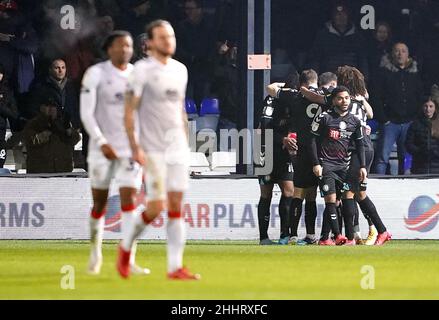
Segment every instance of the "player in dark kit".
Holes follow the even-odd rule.
[[[348,66],[343,66],[338,68],[337,74],[340,83],[344,85],[350,90],[352,101],[350,108],[350,113],[356,116],[361,122],[363,132],[366,163],[367,172],[369,173],[374,157],[374,151],[373,146],[367,126],[366,120],[373,118],[373,111],[366,99],[367,93],[364,77],[357,68]],[[381,245],[392,238],[384,225],[379,215],[375,206],[366,193],[367,187],[367,181],[360,182],[357,174],[359,167],[358,157],[355,157],[356,149],[354,144],[351,144],[352,159],[346,181],[349,186],[349,191],[346,192],[346,197],[355,199],[359,205],[369,225],[369,233],[368,238],[365,243],[367,245]],[[359,213],[356,204],[353,205],[355,209],[354,230],[356,234],[356,238],[360,240],[361,238],[359,231]]]
[[[266,154],[265,145],[272,141],[264,141],[265,134],[264,131],[268,129],[273,130],[273,170],[269,175],[259,176],[259,181],[261,194],[258,206],[258,218],[260,238],[260,245],[267,245],[276,244],[269,239],[268,234],[271,201],[274,184],[278,184],[282,192],[282,194],[279,205],[279,213],[281,225],[279,244],[288,244],[289,238],[289,213],[292,195],[294,191],[293,178],[294,177],[292,160],[297,149],[296,139],[287,136],[291,128],[290,108],[275,98],[267,96],[265,100],[259,127],[262,132],[262,147],[261,162],[264,162]],[[296,87],[298,76],[293,75],[287,85],[289,87]]]
[[[351,159],[351,155],[348,148],[353,141],[356,146],[357,154],[360,165],[358,173],[361,181],[365,180],[367,176],[362,129],[360,120],[348,111],[351,103],[350,91],[345,87],[337,87],[332,91],[330,99],[334,107],[319,115],[313,122],[311,129],[313,136],[311,140],[311,156],[313,164],[313,171],[316,176],[320,178],[320,189],[324,197],[326,206],[324,212],[321,238],[319,242],[320,245],[343,245],[355,245],[354,236],[353,223],[354,211],[352,204],[353,199],[347,199],[344,195],[343,200],[343,216],[346,229],[346,237],[340,234],[336,210],[336,191],[348,188],[346,184],[346,180]],[[335,244],[329,237],[330,229],[335,236]]]
[[[310,130],[313,119],[327,109],[326,105],[314,103],[305,98],[300,92],[286,88],[279,88],[278,84],[274,83],[268,87],[269,94],[278,97],[280,102],[290,107],[297,135],[297,141],[298,145],[297,158],[294,164],[294,195],[291,202],[290,213],[291,224],[290,229],[291,242],[296,242],[299,244],[313,244],[317,242],[315,234],[315,223],[317,215],[316,194],[318,184],[318,180],[313,173],[309,149],[311,140],[310,135]],[[317,89],[318,75],[313,69],[302,71],[299,79],[300,85],[306,87],[317,95],[322,95],[326,92]],[[302,211],[302,204],[304,199],[306,199],[305,210],[306,237],[298,242],[297,237],[298,227]]]
[[[367,181],[360,182],[357,174],[359,167],[358,157],[355,156],[356,149],[354,144],[351,144],[349,151],[353,153],[346,182],[350,191],[347,191],[348,198],[352,197],[351,192],[355,194],[355,200],[359,205],[369,225],[369,233],[365,242],[362,241],[359,229],[359,214],[357,206],[353,205],[355,212],[354,224],[355,238],[358,243],[369,245],[382,245],[391,238],[378,214],[375,206],[366,193],[367,185]],[[348,66],[343,66],[338,68],[337,75],[340,84],[345,86],[350,90],[351,98],[350,113],[357,117],[361,122],[363,132],[366,163],[366,167],[368,174],[372,164],[374,155],[374,151],[370,136],[370,129],[367,125],[366,121],[373,118],[373,111],[366,99],[368,95],[363,75],[357,68]],[[327,99],[323,96],[319,96],[305,88],[301,88],[301,92],[309,99],[318,103],[324,103]]]

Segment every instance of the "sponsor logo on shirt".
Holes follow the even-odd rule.
[[[340,139],[340,132],[337,130],[333,129],[329,129],[329,136],[331,139],[338,140]]]
[[[179,97],[178,92],[177,90],[173,89],[169,89],[165,91],[166,95],[166,96],[169,100],[173,101],[177,101]]]

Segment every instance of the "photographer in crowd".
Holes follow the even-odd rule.
[[[40,111],[38,115],[27,123],[24,129],[23,137],[27,150],[27,173],[48,173],[73,172],[73,152],[75,144],[81,140],[78,130],[73,128],[71,123],[68,118],[64,113],[60,113],[60,108],[53,100],[49,100],[40,104]]]

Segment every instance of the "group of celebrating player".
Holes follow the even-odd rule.
[[[269,239],[267,232],[270,218],[271,197],[274,184],[278,184],[282,192],[279,207],[279,214],[281,223],[279,244],[295,243],[299,245],[354,245],[358,244],[381,245],[392,238],[386,229],[373,203],[366,193],[368,173],[372,164],[374,151],[370,136],[370,128],[365,121],[373,117],[373,110],[367,101],[368,95],[363,75],[358,69],[348,66],[338,67],[337,74],[325,73],[319,77],[314,70],[306,70],[301,73],[292,75],[287,83],[272,83],[267,88],[269,95],[265,100],[260,125],[262,131],[269,129],[273,130],[273,169],[270,175],[260,176],[259,181],[261,193],[258,209],[259,232],[261,245],[277,244]],[[320,240],[316,237],[315,227],[317,215],[316,197],[318,186],[325,203]],[[369,233],[365,242],[361,237],[359,226],[359,214],[357,202],[369,224]],[[306,237],[298,240],[297,233],[304,199],[306,199],[305,212]],[[342,234],[343,221],[345,226],[345,235]],[[263,155],[267,149],[265,144]]]
[[[122,213],[122,236],[117,261],[117,270],[124,279],[131,274],[147,274],[151,271],[135,264],[135,256],[136,240],[140,235],[163,210],[167,209],[168,214],[167,231],[167,275],[168,279],[195,280],[200,278],[200,274],[193,274],[183,266],[183,255],[186,237],[184,220],[181,211],[183,195],[188,186],[189,148],[188,144],[187,121],[184,105],[188,74],[185,66],[172,58],[176,49],[175,31],[167,21],[157,20],[148,25],[146,31],[148,38],[148,57],[139,61],[132,65],[130,61],[133,55],[133,40],[130,34],[124,31],[115,31],[105,40],[104,49],[108,53],[109,60],[97,64],[89,68],[83,76],[80,102],[81,120],[90,138],[88,158],[93,204],[90,216],[91,248],[88,270],[90,274],[99,274],[102,266],[102,242],[104,227],[104,220],[110,184],[113,178],[119,187]],[[147,200],[146,207],[136,206],[136,197],[144,179],[147,189]]]

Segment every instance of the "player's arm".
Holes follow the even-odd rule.
[[[326,97],[310,90],[307,88],[302,86],[300,89],[301,94],[308,100],[315,103],[322,104],[327,104]]]
[[[267,92],[271,97],[276,98],[278,97],[278,93],[282,87],[283,88],[285,85],[285,83],[279,83],[275,82],[277,83],[272,83],[267,86]]]
[[[134,93],[132,90],[128,90],[125,95],[125,108],[124,123],[127,135],[132,153],[133,160],[138,162],[139,164],[144,165],[145,163],[145,158],[143,150],[140,147],[136,138],[135,133],[135,113],[139,106],[141,98],[134,95]]]
[[[267,86],[267,88],[268,94],[273,98],[274,98],[278,99],[281,104],[287,104],[285,105],[293,104],[295,104],[294,103],[298,96],[298,91],[294,89],[284,87],[285,83],[273,83]]]
[[[97,88],[99,83],[100,73],[98,69],[92,67],[88,69],[83,78],[80,96],[80,115],[83,125],[91,140],[95,141],[96,143],[101,149],[106,158],[112,160],[117,158],[117,155],[104,136],[95,118],[95,114],[97,99]]]
[[[323,131],[322,127],[323,128],[325,124],[325,114],[321,114],[315,118],[312,123],[311,128],[311,139],[310,143],[309,150],[310,155],[313,166],[313,170],[314,174],[318,177],[322,177],[322,172],[323,170],[318,157],[317,140],[321,135]]]
[[[133,71],[128,80],[127,89],[125,95],[125,108],[124,123],[127,134],[132,152],[132,159],[142,165],[145,165],[145,155],[136,138],[135,133],[135,114],[140,105],[141,99],[143,92],[145,81],[144,75],[141,68],[135,66]]]
[[[181,110],[182,114],[182,120],[186,136],[189,142],[189,134],[188,121],[188,117],[186,112],[185,103],[185,99],[182,99],[182,103],[181,101],[182,106]],[[184,81],[184,91],[185,93],[187,89],[188,77],[188,71],[186,67],[186,66],[183,67]]]
[[[366,111],[366,115],[368,119],[373,119],[374,114],[373,113],[373,109],[369,103],[366,99],[365,97],[360,97],[359,101],[361,102],[364,107],[365,111]]]
[[[364,144],[364,139],[362,131],[362,128],[360,123],[359,122],[354,135],[354,136],[356,147],[356,151],[360,164],[360,181],[364,181],[367,177],[366,162]]]
[[[363,104],[365,108],[367,117],[369,119],[373,119],[374,115],[373,113],[373,109],[369,103],[366,99],[364,99]]]
[[[185,108],[185,103],[183,100],[182,105],[182,117],[184,129],[185,130],[185,134],[188,140],[189,140],[189,136],[188,121],[188,117]]]

